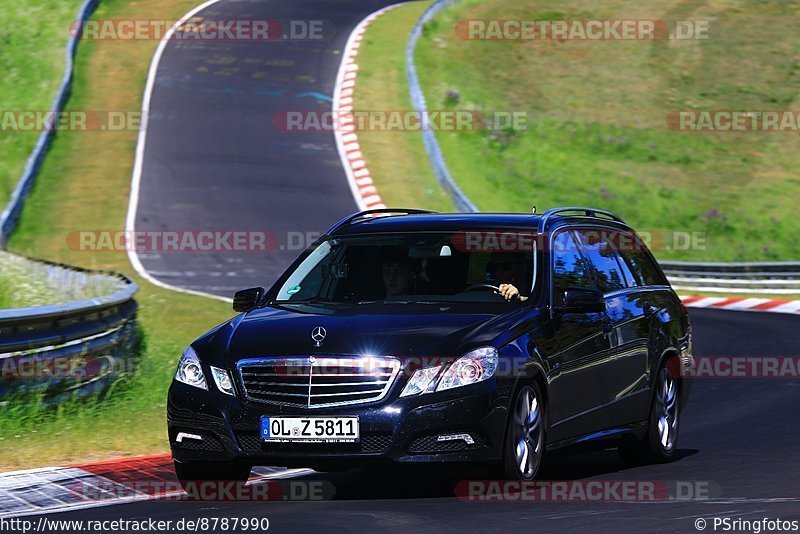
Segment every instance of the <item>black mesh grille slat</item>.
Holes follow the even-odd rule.
[[[202,451],[223,451],[224,448],[221,442],[215,437],[208,435],[202,435],[203,440],[197,440],[189,438],[185,438],[179,443],[175,441],[172,442],[172,448],[179,448],[187,450]]]

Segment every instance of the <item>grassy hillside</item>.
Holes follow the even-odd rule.
[[[430,109],[471,109],[527,112],[531,118],[526,131],[478,131],[437,133],[453,177],[482,210],[527,211],[534,203],[540,210],[559,205],[591,205],[614,210],[638,228],[655,232],[694,232],[705,235],[705,246],[699,250],[655,250],[661,259],[739,261],[800,259],[800,220],[792,216],[800,191],[797,169],[800,138],[796,132],[758,133],[684,133],[667,128],[667,114],[676,110],[799,110],[800,42],[794,37],[800,17],[795,3],[781,2],[703,1],[677,4],[663,0],[591,2],[587,0],[487,0],[458,3],[427,25],[415,59]],[[711,39],[684,41],[485,41],[460,39],[453,28],[461,19],[532,19],[536,20],[621,19],[709,20]],[[403,157],[386,148],[366,146],[365,154],[375,160]]]
[[[27,110],[46,110],[50,108],[63,75],[65,66],[65,47],[70,34],[70,26],[81,4],[82,0],[27,0],[23,1],[5,1],[0,4],[0,92],[0,112]],[[0,130],[0,209],[4,208],[20,176],[26,160],[37,140],[37,132],[17,132]]]

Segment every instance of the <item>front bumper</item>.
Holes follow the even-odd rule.
[[[385,462],[493,462],[501,460],[510,387],[500,385],[495,379],[449,391],[399,399],[399,392],[395,386],[386,398],[377,403],[318,409],[301,409],[252,402],[222,394],[211,383],[209,392],[174,381],[168,393],[168,429],[173,458],[179,462],[240,460],[255,465],[274,465],[292,467],[305,467],[332,464],[355,467],[365,464]],[[354,444],[324,443],[264,443],[259,436],[261,416],[300,416],[304,415],[359,416],[361,441]],[[439,435],[468,433],[475,443],[469,444],[461,440],[437,441]],[[202,440],[184,439],[179,443],[175,440],[180,432],[201,436]]]

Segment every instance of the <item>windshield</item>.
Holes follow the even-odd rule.
[[[455,232],[448,233],[377,234],[342,237],[322,242],[301,262],[280,287],[274,298],[275,302],[365,303],[370,302],[522,302],[531,294],[534,269],[533,239],[514,240],[515,246],[500,247],[498,239],[475,239],[470,236],[475,233]],[[517,291],[508,291],[510,285]]]

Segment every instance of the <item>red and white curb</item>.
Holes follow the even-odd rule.
[[[353,112],[353,98],[358,71],[357,56],[367,27],[384,13],[403,4],[396,4],[374,12],[361,21],[352,32],[342,52],[343,56],[338,73],[334,90],[332,110],[337,123],[334,132],[336,143],[351,191],[360,211],[387,207],[381,198],[374,184],[361,150],[353,117],[347,115]]]
[[[685,306],[693,308],[708,308],[738,311],[747,311],[796,314],[800,313],[800,300],[790,300],[757,298],[753,298],[686,296],[680,296],[681,300]]]
[[[126,458],[97,462],[68,467],[48,467],[0,474],[0,518],[25,516],[70,511],[138,501],[171,498],[176,499],[185,495],[175,476],[170,454]],[[248,484],[252,485],[275,479],[286,479],[313,473],[310,469],[289,469],[274,467],[255,467],[252,472]]]

